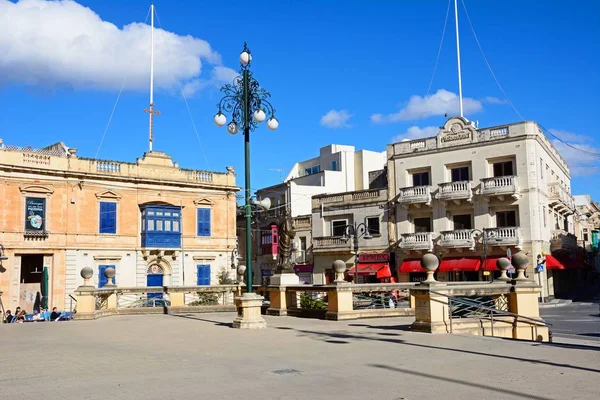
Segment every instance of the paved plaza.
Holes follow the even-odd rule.
[[[114,399],[370,399],[385,400],[416,399],[598,399],[600,394],[600,343],[592,341],[561,339],[561,343],[544,344],[489,338],[414,333],[406,330],[413,318],[397,318],[336,322],[284,317],[266,317],[269,327],[260,331],[241,331],[230,328],[234,313],[212,314],[116,316],[92,321],[0,325],[0,355],[1,359],[0,396],[1,400]]]

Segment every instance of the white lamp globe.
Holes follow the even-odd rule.
[[[279,124],[278,120],[274,117],[272,117],[267,121],[267,125],[270,130],[275,130],[278,128]]]
[[[220,127],[224,126],[226,123],[226,116],[222,113],[220,112],[215,115],[214,120],[215,124]]]
[[[238,132],[238,125],[234,122],[230,122],[227,127],[228,132],[233,135],[237,134]]]
[[[259,109],[254,112],[254,117],[255,121],[259,123],[263,122],[266,118],[266,114],[265,113],[262,109]]]
[[[240,55],[240,62],[244,65],[248,65],[252,59],[252,57],[250,53],[246,51],[243,51]]]

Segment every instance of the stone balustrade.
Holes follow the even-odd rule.
[[[319,208],[323,204],[328,204],[337,203],[345,205],[356,204],[361,204],[379,202],[387,202],[387,189],[368,189],[370,190],[365,190],[334,194],[322,194],[313,196],[312,201],[312,208],[315,209]]]
[[[421,232],[419,233],[410,233],[401,235],[401,241],[399,245],[399,248],[405,251],[433,251],[433,232]]]
[[[516,199],[519,195],[519,191],[518,180],[517,176],[511,176],[504,176],[487,178],[481,179],[481,195],[486,196],[497,196],[502,200],[504,196],[509,195]]]
[[[430,205],[432,199],[430,186],[415,186],[413,187],[399,188],[398,203],[407,206],[411,204],[418,205],[423,204]]]
[[[520,249],[522,247],[523,241],[520,228],[518,227],[498,227],[494,228],[484,228],[483,231],[486,236],[487,244],[490,246],[514,246]]]
[[[439,245],[443,247],[452,248],[468,248],[472,250],[475,248],[476,243],[473,230],[471,229],[461,229],[459,230],[441,231]]]
[[[313,249],[315,250],[337,248],[350,248],[350,241],[345,240],[341,237],[327,236],[329,237],[317,237],[313,238]]]
[[[461,199],[462,200],[472,201],[473,197],[472,186],[470,181],[459,181],[455,182],[451,182],[439,184],[439,188],[438,199],[442,201],[458,201],[459,204]]]

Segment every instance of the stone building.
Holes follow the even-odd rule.
[[[573,220],[575,207],[570,188],[570,173],[567,164],[535,122],[524,122],[481,129],[462,117],[452,117],[440,128],[437,136],[387,145],[388,165],[388,199],[390,203],[389,241],[395,244],[400,281],[419,280],[424,277],[417,261],[424,252],[433,252],[442,258],[437,278],[443,281],[493,279],[496,270],[495,263],[498,258],[522,250],[529,254],[530,266],[527,272],[528,277],[543,285],[543,297],[554,296],[555,270],[550,267],[535,268],[546,254],[551,258],[570,258],[576,250]]]
[[[395,275],[390,267],[390,246],[388,240],[388,194],[386,188],[377,188],[367,190],[330,194],[317,195],[312,197],[312,225],[314,269],[313,274],[314,283],[324,284],[333,281],[332,263],[339,259],[347,264],[348,272],[352,280],[359,283],[369,283],[380,282]]]
[[[110,266],[116,269],[116,284],[120,286],[194,285],[216,283],[216,276],[221,269],[230,270],[231,257],[236,245],[235,217],[236,213],[236,188],[234,171],[230,168],[224,173],[181,169],[168,155],[155,151],[146,153],[134,163],[81,158],[76,155],[76,150],[60,143],[43,149],[11,146],[0,146],[0,241],[8,258],[0,268],[0,288],[5,306],[13,309],[19,305],[31,313],[33,300],[40,288],[43,279],[47,279],[49,307],[68,308],[72,306],[70,295],[82,282],[79,271],[87,265],[95,270],[94,285],[101,286],[106,283],[103,271]]]

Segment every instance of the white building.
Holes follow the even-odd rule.
[[[433,252],[443,258],[437,274],[439,280],[465,280],[492,279],[497,258],[523,249],[529,256],[530,265],[527,271],[528,277],[541,284],[545,298],[553,295],[554,267],[544,267],[540,273],[536,272],[536,265],[547,253],[549,262],[560,257],[570,257],[577,246],[572,244],[574,202],[570,189],[570,173],[567,164],[535,122],[526,122],[479,129],[462,117],[452,117],[441,127],[437,136],[388,145],[388,198],[391,203],[389,239],[397,244],[396,256],[401,281],[421,279],[421,271],[417,262],[424,252]],[[556,241],[551,254],[550,241],[565,236],[565,240]],[[483,263],[483,237],[486,241],[486,257]]]
[[[354,146],[332,144],[321,148],[318,157],[295,163],[283,183],[257,190],[256,194],[258,199],[271,198],[271,210],[261,213],[257,217],[257,226],[254,237],[255,243],[253,247],[255,284],[261,282],[260,277],[269,277],[277,265],[276,224],[284,207],[289,206],[296,230],[295,244],[296,252],[294,257],[299,265],[297,273],[310,276],[312,269],[312,241],[311,228],[312,196],[327,193],[336,193],[369,189],[371,183],[376,182],[380,176],[386,164],[386,152],[377,152],[365,150],[356,151]],[[240,235],[245,232],[239,230]],[[310,281],[306,277],[305,282]]]

